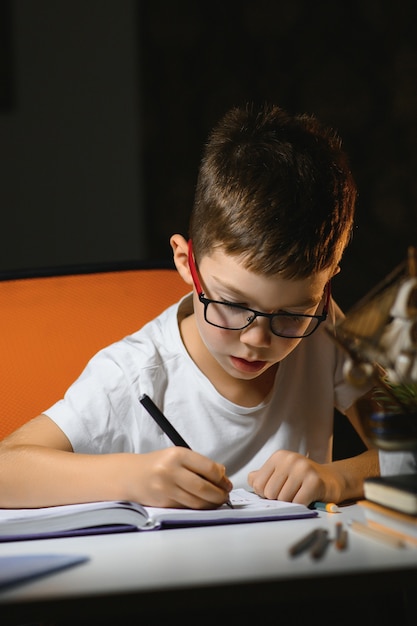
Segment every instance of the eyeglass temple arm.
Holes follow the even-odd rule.
[[[326,286],[326,297],[324,306],[323,313],[327,314],[328,312],[331,296],[331,280],[329,280]]]
[[[203,292],[198,276],[194,259],[192,244],[192,240],[189,238],[188,245],[188,261],[189,267],[195,287],[198,295],[200,296]]]

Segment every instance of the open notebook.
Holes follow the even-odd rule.
[[[264,499],[244,489],[236,489],[231,492],[230,497],[233,508],[224,505],[216,509],[204,510],[146,507],[136,503],[111,501],[59,506],[34,509],[0,509],[0,541],[12,541],[35,538],[137,531],[145,531],[188,526],[197,526],[294,519],[318,516],[316,512],[305,506],[295,503]]]

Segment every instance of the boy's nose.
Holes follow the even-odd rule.
[[[266,318],[258,317],[248,326],[241,330],[240,339],[243,343],[259,347],[270,347],[272,334],[270,329],[269,320]]]

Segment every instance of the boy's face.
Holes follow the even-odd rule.
[[[239,259],[226,254],[221,249],[217,249],[200,260],[197,271],[204,294],[207,298],[241,305],[265,313],[275,313],[282,312],[311,315],[320,314],[323,308],[325,287],[332,274],[330,269],[319,273],[306,279],[298,280],[283,279],[277,275],[271,276],[262,276],[245,269]],[[284,358],[302,341],[308,341],[308,339],[278,337],[271,332],[269,318],[257,317],[252,324],[241,330],[226,330],[209,324],[204,317],[204,308],[194,288],[194,307],[196,324],[202,341],[219,365],[232,377],[247,380],[255,379]]]

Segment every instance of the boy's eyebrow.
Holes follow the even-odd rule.
[[[248,296],[244,293],[239,290],[235,285],[232,285],[226,282],[220,277],[213,275],[213,279],[218,282],[220,286],[228,290],[233,293],[244,301],[248,301]],[[293,308],[307,308],[312,307],[318,305],[320,301],[322,296],[318,298],[310,297],[302,302],[295,304],[291,304],[284,307],[280,307],[280,309]]]

